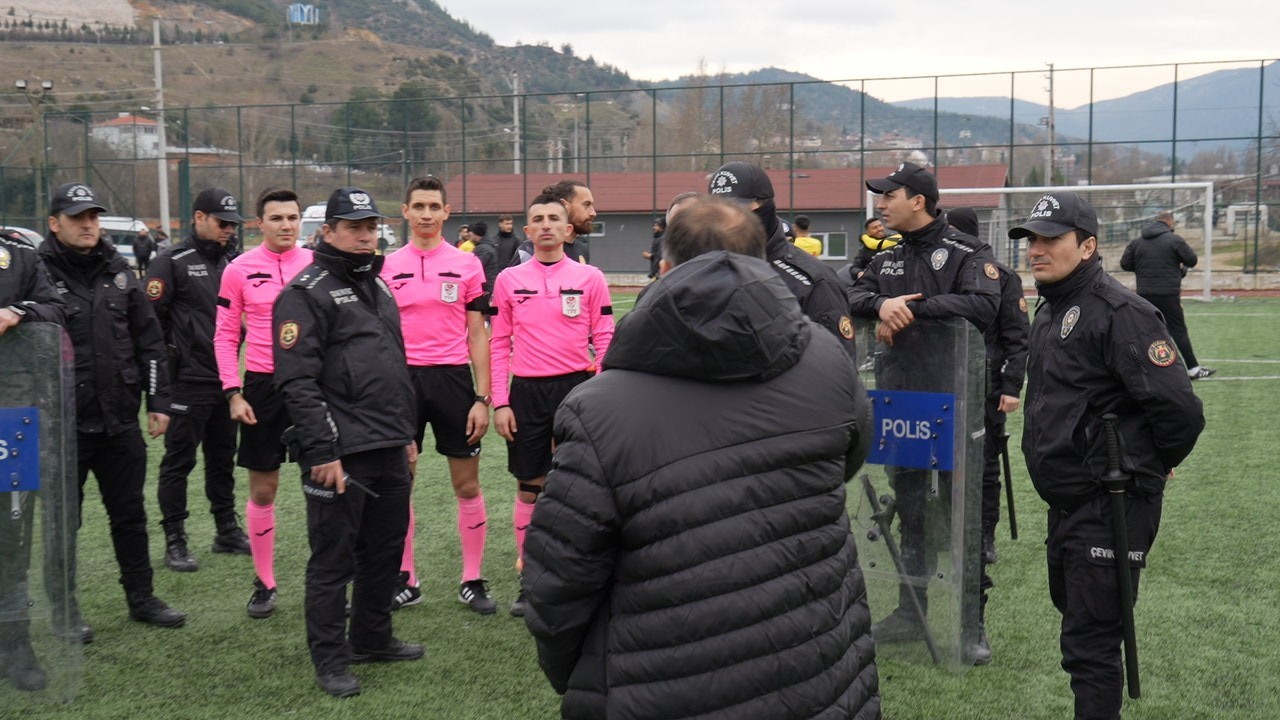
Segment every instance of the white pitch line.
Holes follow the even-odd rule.
[[[1201,313],[1194,312],[1185,314],[1189,317],[1259,317],[1280,318],[1280,313]]]
[[[1216,363],[1221,364],[1225,363],[1230,364],[1280,364],[1280,359],[1244,359],[1235,358],[1231,359],[1204,359],[1203,362]]]
[[[1212,383],[1224,381],[1255,381],[1280,380],[1280,375],[1264,376],[1257,376],[1235,377],[1230,376],[1226,377],[1218,376],[1197,381],[1197,384],[1204,383]]]

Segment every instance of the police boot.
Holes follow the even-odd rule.
[[[974,666],[991,664],[992,654],[987,635],[985,631],[985,623],[979,622],[976,637],[964,647],[964,660]]]
[[[223,553],[249,555],[251,551],[247,536],[241,528],[236,515],[232,514],[218,519],[216,523],[217,530],[212,547],[212,553]]]
[[[165,524],[166,551],[165,556],[165,564],[172,570],[179,572],[194,572],[198,570],[198,565],[195,558],[188,549],[186,537],[182,523]]]
[[[30,642],[29,632],[24,623],[21,628],[6,628],[2,631],[3,637],[0,641],[0,665],[14,687],[20,691],[32,692],[44,689],[47,685],[47,674],[39,664]]]
[[[130,618],[136,621],[167,628],[177,628],[185,624],[186,618],[185,614],[179,610],[172,608],[155,596],[151,590],[135,590],[126,592]]]
[[[76,601],[73,597],[69,602],[65,614],[55,609],[52,615],[52,630],[54,635],[64,642],[73,643],[84,645],[92,643],[95,636],[93,629],[84,621]]]
[[[922,640],[926,637],[927,597],[922,589],[918,590],[904,584],[900,584],[899,591],[900,599],[899,606],[883,620],[873,626],[872,635],[876,643],[910,642]],[[911,598],[914,593],[917,599]],[[917,611],[917,600],[920,605]]]

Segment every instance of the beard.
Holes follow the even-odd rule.
[[[572,228],[578,236],[587,236],[591,234],[592,230],[592,222],[590,219],[582,218],[572,222]]]

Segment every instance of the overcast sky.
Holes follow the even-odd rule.
[[[1002,77],[946,81],[939,90],[941,95],[1009,95],[1010,71],[1037,71],[1052,61],[1056,69],[1229,60],[1280,58],[1280,13],[1273,0],[1238,0],[1219,6],[1200,0],[1165,0],[1155,12],[1155,3],[1093,0],[1046,3],[983,0],[969,5],[939,0],[891,3],[838,0],[646,0],[639,2],[577,0],[549,5],[518,0],[452,0],[447,11],[503,44],[571,43],[576,55],[619,66],[637,80],[660,80],[691,74],[703,60],[709,72],[738,72],[773,66],[828,80],[861,79],[969,73],[1004,73]],[[1095,75],[1094,98],[1100,101],[1174,80],[1171,69],[1158,72],[1136,70]],[[1055,106],[1071,108],[1089,101],[1087,73],[1055,73]],[[894,100],[933,95],[933,82],[871,83],[866,90],[874,96]],[[1047,82],[1030,72],[1017,78],[1016,96],[1045,103]],[[1178,75],[1185,78],[1231,66],[1185,66]]]

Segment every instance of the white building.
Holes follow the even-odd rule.
[[[120,157],[157,158],[161,157],[157,128],[157,122],[153,119],[138,116],[128,113],[119,113],[116,118],[93,124],[91,128],[91,137],[111,147]]]

